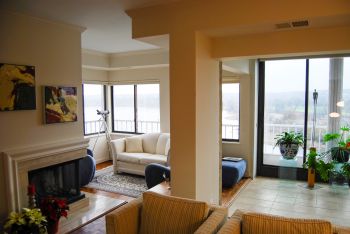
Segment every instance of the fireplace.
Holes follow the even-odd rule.
[[[34,184],[36,189],[36,195],[38,204],[41,199],[48,196],[52,196],[67,200],[68,204],[72,203],[85,197],[85,195],[80,192],[79,173],[79,163],[80,159],[74,160],[58,164],[30,171],[28,172],[28,176],[29,184]]]
[[[4,192],[6,195],[8,213],[14,211],[19,211],[24,207],[28,207],[28,203],[27,188],[29,180],[29,172],[43,168],[62,164],[85,157],[86,153],[86,149],[89,145],[89,139],[84,139],[79,137],[74,139],[67,139],[55,142],[14,149],[6,149],[0,152],[0,158],[2,158],[4,165],[4,173],[6,184],[5,183],[6,188]]]

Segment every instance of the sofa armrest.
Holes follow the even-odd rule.
[[[141,219],[141,217],[142,197],[134,200],[110,213],[106,215],[106,232],[111,234],[120,233],[136,234],[139,232],[139,228]]]
[[[118,153],[125,152],[125,138],[119,138],[121,139],[112,140],[111,143],[112,151],[115,156],[117,156]]]
[[[215,206],[211,206],[211,212],[207,219],[203,222],[203,223],[195,232],[195,234],[200,234],[217,233],[217,232],[225,222],[227,218],[227,208]]]

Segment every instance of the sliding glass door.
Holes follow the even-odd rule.
[[[260,61],[259,68],[258,143],[258,175],[278,177],[285,177],[297,179],[302,179],[306,177],[305,171],[302,167],[309,147],[314,146],[321,152],[326,150],[327,146],[323,141],[323,135],[327,132],[333,132],[338,131],[339,127],[350,124],[350,57],[338,58],[289,59]],[[299,147],[298,153],[294,159],[286,159],[282,157],[278,146],[275,147],[277,135],[284,132],[293,132],[302,134],[305,138],[305,142],[304,147]]]

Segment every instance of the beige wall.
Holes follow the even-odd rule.
[[[108,71],[103,70],[99,70],[93,69],[82,68],[82,78],[84,82],[89,83],[97,83],[101,82],[103,83],[108,82]]]
[[[1,128],[0,135],[0,151],[5,149],[36,145],[63,140],[83,137],[83,127],[81,88],[81,28],[58,24],[22,15],[5,12],[1,12],[0,17],[0,29],[1,33],[0,42],[0,61],[7,63],[34,65],[36,70],[36,110],[1,112],[0,117]],[[64,85],[77,87],[78,93],[78,121],[73,123],[57,124],[43,125],[42,85]],[[5,212],[6,199],[4,193],[0,193],[0,218],[4,218]],[[4,181],[0,182],[0,191],[4,191]]]
[[[165,65],[169,63],[169,54],[167,50],[158,49],[156,50],[150,50],[134,52],[123,53],[119,53],[110,55],[110,67],[121,67],[126,68],[124,67],[145,66],[156,65],[165,64]]]

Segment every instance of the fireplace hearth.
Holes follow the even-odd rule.
[[[69,204],[84,198],[85,194],[81,193],[80,189],[79,178],[79,163],[80,159],[70,161],[38,169],[29,171],[28,176],[29,184],[34,184],[36,189],[36,198],[38,203],[40,203],[41,199],[48,196],[52,196],[63,199],[66,199],[68,204]]]

